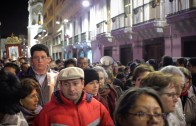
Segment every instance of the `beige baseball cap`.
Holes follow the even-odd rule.
[[[58,75],[58,79],[61,80],[68,80],[81,78],[84,79],[84,73],[83,69],[82,69],[78,67],[67,67],[69,68],[65,68],[60,71]]]

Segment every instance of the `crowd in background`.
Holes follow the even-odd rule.
[[[196,58],[187,59],[182,57],[174,61],[172,57],[164,55],[159,63],[156,59],[149,59],[148,61],[140,60],[129,61],[125,66],[117,60],[110,64],[106,64],[99,62],[91,64],[89,59],[85,57],[74,58],[63,60],[54,60],[50,57],[48,47],[41,44],[36,44],[30,49],[31,57],[28,59],[20,56],[17,61],[7,60],[0,60],[0,100],[4,101],[0,103],[0,125],[35,126],[65,125],[82,126],[90,125],[91,126],[99,125],[104,126],[155,126],[196,126]]]

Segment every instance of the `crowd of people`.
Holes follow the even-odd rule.
[[[0,125],[25,126],[47,126],[58,125],[81,126],[141,126],[196,126],[196,58],[184,59],[186,58],[180,58],[175,61],[169,56],[163,56],[159,63],[154,59],[149,59],[148,61],[138,60],[131,61],[124,66],[119,62],[115,62],[111,64],[93,63],[92,65],[87,57],[83,57],[67,59],[63,61],[59,59],[54,61],[50,56],[48,46],[41,44],[36,44],[30,48],[31,57],[29,59],[19,58],[18,61],[6,61],[0,60],[0,101]]]

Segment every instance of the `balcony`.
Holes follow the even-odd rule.
[[[166,18],[167,19],[167,23],[170,24],[172,23],[181,21],[189,19],[196,18],[196,7],[191,7],[193,8],[190,8],[178,11],[178,12],[168,14]]]
[[[126,27],[125,26],[125,20],[126,16],[125,13],[121,13],[123,14],[120,14],[112,18],[112,30],[114,30],[118,29]]]
[[[90,40],[90,31],[86,31],[88,32],[81,33],[81,42],[88,42],[86,41]]]
[[[107,32],[107,21],[105,20],[101,22],[97,24],[96,23],[97,29],[97,34],[100,35],[98,34],[103,34]]]

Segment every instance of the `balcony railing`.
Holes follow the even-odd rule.
[[[125,19],[126,17],[125,13],[122,13],[112,18],[112,30],[113,30],[125,27]]]
[[[88,32],[81,33],[81,42],[86,42],[86,41],[91,39],[91,32],[90,31],[86,31]]]
[[[107,21],[105,20],[101,22],[96,25],[97,27],[97,34],[101,34],[107,31]]]

